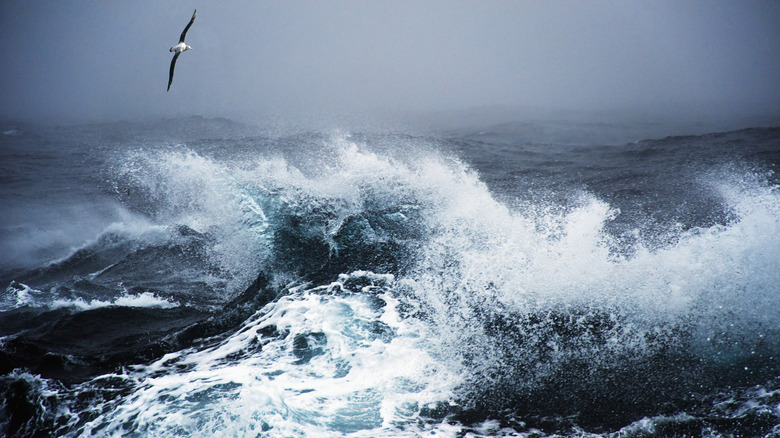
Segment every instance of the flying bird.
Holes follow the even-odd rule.
[[[192,25],[194,21],[196,14],[197,10],[195,10],[193,14],[191,19],[181,34],[179,41],[177,45],[170,48],[169,51],[175,53],[171,62],[170,66],[169,75],[169,79],[167,91],[169,91],[173,78],[175,65],[178,57],[184,51],[193,49],[192,47],[185,44],[185,38],[188,31]]]

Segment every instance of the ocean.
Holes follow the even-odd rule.
[[[3,123],[0,138],[0,283],[0,432],[6,436],[494,437],[780,437],[780,127],[664,133],[663,128],[552,120],[513,121],[427,130],[397,129],[350,130],[262,128],[221,118],[185,117],[154,121],[48,126]]]

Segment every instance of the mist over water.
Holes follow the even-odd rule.
[[[717,5],[701,1],[568,4],[555,2],[492,2],[488,5],[470,1],[382,2],[367,4],[298,1],[281,4],[241,4],[199,5],[187,2],[100,5],[81,1],[58,4],[43,2],[4,3],[0,8],[0,55],[4,60],[0,93],[0,117],[48,123],[129,120],[198,114],[245,120],[335,118],[348,123],[364,117],[382,121],[388,114],[456,110],[495,105],[529,107],[537,111],[557,110],[631,112],[643,116],[672,115],[676,118],[726,120],[750,116],[777,116],[780,100],[776,79],[780,74],[779,6],[770,1],[724,3]],[[166,91],[170,51],[195,8],[198,16],[186,39],[193,49],[181,55],[170,93]]]

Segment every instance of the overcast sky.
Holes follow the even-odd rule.
[[[378,110],[453,110],[486,105],[511,105],[574,109],[606,109],[627,107],[668,108],[703,105],[740,113],[757,110],[777,112],[780,107],[780,2],[774,1],[433,1],[426,0],[358,1],[67,1],[5,0],[0,3],[0,116],[18,118],[109,120],[176,115],[230,116],[340,111],[357,113]],[[166,89],[172,47],[196,7],[199,12],[186,40],[194,49],[180,55],[170,93]]]

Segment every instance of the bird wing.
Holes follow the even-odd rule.
[[[191,19],[181,34],[179,42],[181,42],[180,43],[185,41],[186,34],[193,23],[196,15],[197,10],[195,10],[193,14]]]
[[[175,64],[177,59],[181,53],[182,52],[178,52],[174,54],[174,55],[170,65],[169,75],[169,79],[167,91],[169,91],[173,79]]]

